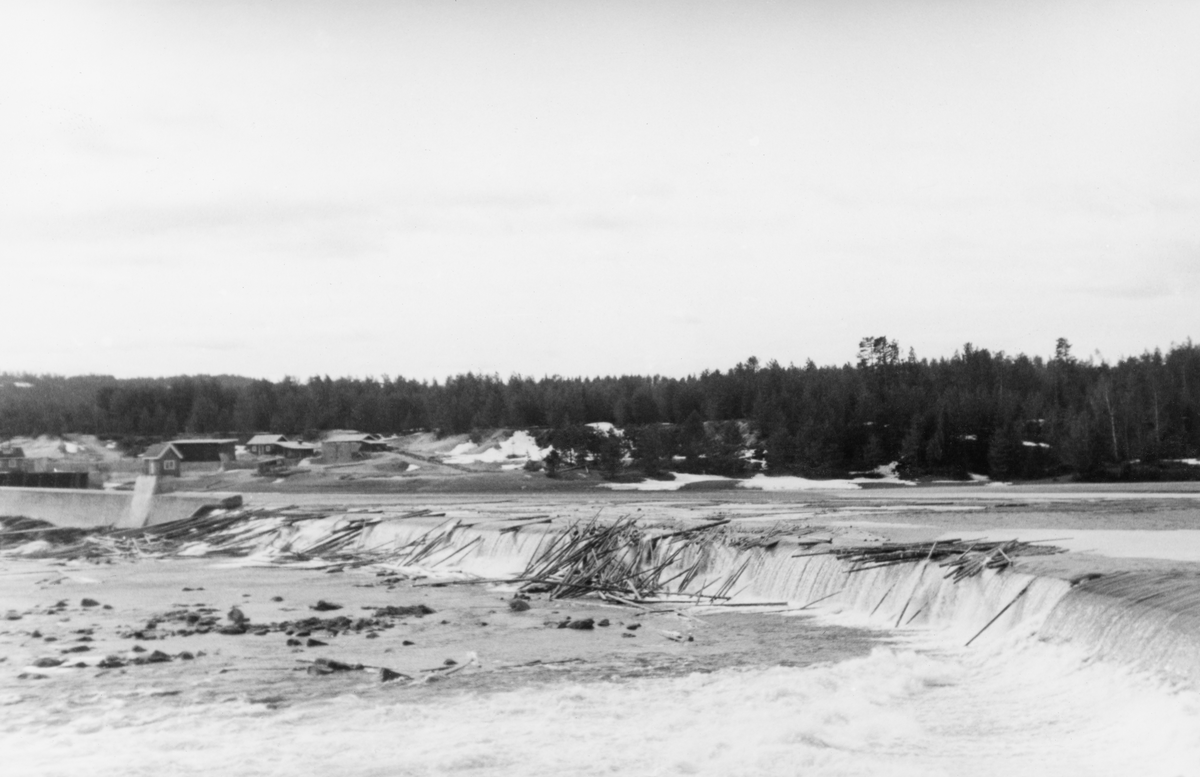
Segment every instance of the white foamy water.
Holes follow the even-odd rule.
[[[1069,649],[1029,643],[994,651],[948,653],[881,646],[866,657],[805,668],[737,668],[663,679],[586,682],[564,681],[500,691],[378,689],[367,684],[359,692],[274,710],[242,700],[181,706],[152,697],[101,700],[68,708],[24,709],[20,703],[4,707],[0,745],[9,775],[317,774],[326,775],[674,775],[1192,775],[1200,771],[1200,698],[1106,664],[1089,662]]]
[[[198,686],[177,696],[156,696],[152,687],[109,696],[68,696],[35,703],[16,692],[0,700],[0,746],[6,775],[492,775],[511,777],[546,775],[1064,775],[1200,775],[1200,694],[1135,661],[1114,659],[1150,646],[1138,640],[1179,621],[1153,610],[1116,622],[1097,609],[1099,593],[1083,595],[1064,582],[991,572],[954,585],[935,567],[900,565],[851,574],[829,556],[793,559],[791,552],[710,548],[700,586],[746,564],[737,592],[742,601],[787,601],[797,606],[828,596],[815,622],[875,628],[880,643],[867,656],[854,651],[808,666],[725,666],[710,672],[643,677],[631,657],[606,663],[604,672],[542,673],[526,682],[501,672],[460,675],[437,685],[411,687],[344,678],[333,697],[271,705],[250,701],[272,693],[266,685],[213,694]],[[504,535],[473,529],[461,531],[450,549],[476,542],[463,564],[487,576],[510,574],[535,552],[541,537],[533,531]],[[404,542],[429,527],[384,522],[362,540],[365,546]],[[796,638],[797,665],[816,654],[821,628]],[[310,542],[323,531],[315,523],[292,533],[292,540]],[[1185,654],[1193,645],[1184,633],[1172,646]],[[986,626],[983,636],[969,648],[963,644]]]

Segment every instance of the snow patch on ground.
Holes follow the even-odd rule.
[[[888,464],[880,465],[870,471],[876,477],[855,477],[849,482],[864,484],[887,484],[894,485],[915,486],[917,482],[901,479],[898,475],[898,471],[899,462],[894,461]]]
[[[781,476],[771,477],[760,474],[739,482],[737,487],[767,491],[845,490],[853,490],[861,488],[856,482],[844,479],[817,480],[794,476]],[[878,479],[859,479],[868,482],[882,482]]]
[[[447,463],[460,464],[485,463],[502,463],[514,458],[539,461],[550,452],[551,448],[538,448],[535,438],[526,431],[521,430],[515,432],[508,438],[498,443],[496,447],[488,448],[482,451],[471,452],[476,446],[469,442],[462,443],[449,452],[444,459]]]
[[[662,491],[675,491],[690,483],[720,481],[730,480],[733,478],[711,475],[699,475],[683,473],[671,473],[675,480],[648,480],[637,483],[609,483],[600,485],[615,490]]]
[[[601,434],[615,433],[618,436],[624,436],[623,430],[614,426],[612,423],[606,422],[593,422],[585,425]]]
[[[1044,448],[1047,449],[1051,447],[1049,444],[1042,442],[1037,442],[1025,440],[1026,441],[1022,441],[1022,445],[1026,447]]]
[[[1193,466],[1200,466],[1200,459],[1196,458],[1188,458],[1184,459],[1177,459],[1173,461]]]

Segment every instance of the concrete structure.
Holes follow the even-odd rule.
[[[120,528],[135,528],[189,518],[203,507],[220,506],[231,507],[241,505],[241,496],[237,494],[180,492],[167,494],[154,494],[154,478],[141,479],[134,492],[65,489],[11,488],[0,489],[0,515],[21,516],[47,521],[63,527],[89,527],[112,526]]]

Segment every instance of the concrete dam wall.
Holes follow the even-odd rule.
[[[153,483],[139,482],[134,490],[117,492],[79,489],[35,488],[0,488],[0,516],[20,516],[47,521],[59,526],[86,528],[108,526],[120,528],[137,528],[187,518],[203,507],[219,505],[229,507],[241,505],[240,494],[183,492],[156,495]]]

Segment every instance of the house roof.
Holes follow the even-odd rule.
[[[277,443],[280,447],[291,450],[315,450],[316,446],[308,443],[284,441],[285,442]]]
[[[286,437],[282,435],[270,434],[259,434],[252,437],[245,445],[260,445],[284,443],[288,442]]]
[[[237,438],[198,438],[196,439],[179,439],[170,441],[170,444],[176,445],[179,444],[218,444],[222,445],[237,444]]]
[[[345,434],[341,435],[335,435],[328,438],[323,442],[332,443],[361,442],[373,442],[377,439],[371,435],[363,434]]]
[[[171,443],[161,443],[150,446],[141,456],[141,458],[148,459],[162,459],[169,451],[173,451],[175,456],[182,459],[183,457],[179,450]]]

